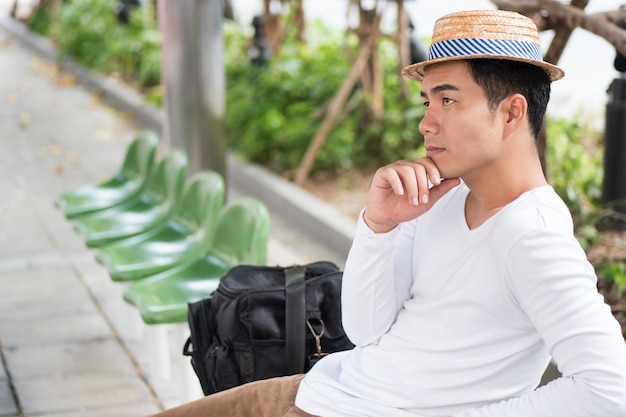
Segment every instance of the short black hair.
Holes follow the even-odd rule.
[[[536,140],[543,123],[551,91],[551,82],[547,73],[539,67],[531,64],[503,59],[481,59],[467,59],[469,71],[475,81],[484,91],[490,110],[495,111],[500,102],[511,95],[519,93],[525,97],[528,103],[528,119],[532,135]]]

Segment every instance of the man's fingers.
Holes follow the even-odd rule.
[[[430,188],[429,181],[434,185],[439,185],[441,181],[439,170],[433,161],[429,158],[423,158],[414,162],[399,161],[398,164],[404,167],[405,176],[402,177],[406,184],[410,184],[409,194],[412,205],[427,204],[430,200]]]
[[[412,164],[402,161],[397,164],[397,170],[398,174],[401,178],[409,204],[414,205],[419,205],[419,191],[421,186],[420,173],[416,171],[416,167]]]
[[[428,178],[426,168],[425,166],[416,162],[399,161],[391,166],[393,170],[395,170],[401,181],[404,189],[404,192],[410,204],[415,206],[428,201]]]
[[[427,204],[432,202],[431,191],[429,181],[434,187],[439,186],[442,182],[438,168],[430,158],[423,158],[419,160],[412,162],[401,160],[379,169],[374,179],[373,185],[380,189],[391,189],[397,196],[406,196],[407,200],[410,205],[417,206],[420,204]],[[449,191],[455,185],[447,184],[451,188],[446,188],[444,193]],[[442,194],[435,197],[438,199]]]
[[[372,185],[378,188],[385,189],[391,189],[395,194],[400,195],[404,195],[405,191],[402,181],[396,170],[389,166],[385,166],[387,167],[380,168],[374,178]]]

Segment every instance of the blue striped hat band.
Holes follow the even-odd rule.
[[[486,55],[542,61],[542,55],[540,47],[532,42],[514,40],[463,38],[461,39],[451,39],[438,42],[430,46],[428,60],[449,57],[456,57]]]

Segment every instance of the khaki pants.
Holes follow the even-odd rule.
[[[153,417],[267,417],[314,417],[296,407],[294,403],[296,394],[300,383],[304,375],[294,375],[253,382],[208,396],[203,398],[154,415]]]

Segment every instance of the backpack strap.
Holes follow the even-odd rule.
[[[285,328],[287,368],[288,374],[295,374],[304,372],[305,358],[305,287],[304,283],[306,266],[297,266],[285,269],[285,286],[286,290],[285,311]]]

